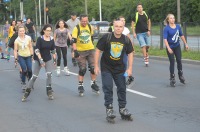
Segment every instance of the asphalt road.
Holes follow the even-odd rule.
[[[70,77],[63,74],[59,77],[55,77],[55,71],[53,71],[52,85],[54,92],[55,99],[51,101],[47,99],[45,88],[45,69],[41,70],[38,78],[35,84],[34,89],[26,102],[21,102],[21,98],[23,94],[20,87],[20,82],[18,69],[14,67],[13,57],[9,63],[5,60],[0,60],[0,132],[200,132],[200,126],[200,65],[183,64],[184,75],[187,81],[185,85],[181,84],[176,75],[177,84],[175,88],[169,86],[169,80],[168,61],[150,60],[150,64],[149,67],[145,67],[142,61],[142,58],[135,58],[133,69],[134,69],[133,74],[135,78],[134,82],[127,90],[127,107],[132,114],[134,119],[132,122],[121,120],[118,110],[116,91],[114,89],[114,108],[117,114],[116,120],[116,124],[110,124],[105,120],[106,116],[102,89],[100,96],[93,93],[90,87],[90,80],[88,72],[86,74],[84,83],[85,89],[85,94],[82,98],[78,96],[77,87],[78,86],[76,73],[78,73],[78,69],[72,66],[71,61],[68,61],[69,70],[73,73]],[[99,75],[98,78],[98,83],[101,88],[101,80]],[[71,60],[69,55],[67,59]]]

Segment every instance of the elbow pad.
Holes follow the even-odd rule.
[[[71,40],[71,44],[76,43],[77,42],[77,38],[72,38]]]
[[[53,54],[55,54],[56,53],[56,49],[55,49],[50,52]]]
[[[35,53],[37,56],[40,52],[40,50],[39,49],[35,49]]]

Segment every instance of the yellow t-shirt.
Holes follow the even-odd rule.
[[[8,36],[10,38],[13,36],[14,32],[13,28],[14,30],[14,27],[12,26],[10,26],[8,32],[9,33]]]
[[[18,51],[18,55],[24,57],[26,57],[31,56],[30,47],[31,41],[31,37],[26,35],[25,34],[25,39],[23,40],[20,39],[20,37],[17,37],[16,41],[15,39],[15,44],[17,44],[18,48],[17,47]]]
[[[79,34],[78,39],[77,37],[78,33],[78,31],[77,27],[74,28],[72,33],[72,37],[75,38],[77,38],[77,42],[76,44],[77,50],[78,51],[83,51],[90,50],[94,49],[94,47],[91,37],[92,34],[93,36],[93,32],[92,29],[90,34],[90,30],[88,26],[88,24],[86,27],[82,27],[79,23],[80,31],[80,36]]]

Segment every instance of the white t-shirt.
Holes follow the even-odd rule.
[[[123,31],[122,34],[126,35],[130,34],[130,30],[126,27],[125,26]]]
[[[68,27],[70,34],[72,34],[74,27],[80,23],[79,19],[76,18],[74,21],[71,19],[70,19],[65,23],[69,26]]]

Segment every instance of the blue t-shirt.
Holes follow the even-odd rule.
[[[183,35],[180,25],[176,25],[176,27],[175,28],[171,28],[168,24],[164,29],[164,35],[163,33],[164,39],[167,39],[168,43],[170,47],[170,48],[174,48],[180,45],[180,41],[179,36],[183,36]]]

